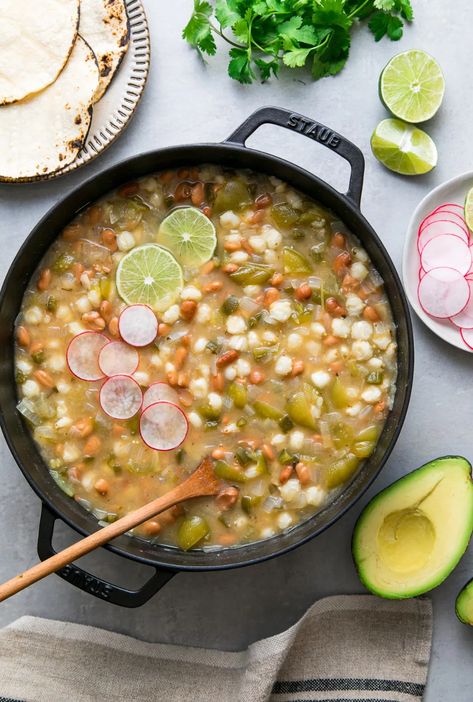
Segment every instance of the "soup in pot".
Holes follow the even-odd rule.
[[[152,519],[134,530],[136,536],[185,549],[231,547],[268,538],[292,528],[324,507],[348,482],[374,450],[395,396],[397,339],[384,284],[361,244],[334,214],[276,177],[208,165],[164,171],[122,186],[80,213],[63,231],[42,260],[25,293],[16,327],[16,376],[20,410],[56,483],[101,522],[111,522],[175,487],[209,454],[223,486],[218,497],[192,500]]]

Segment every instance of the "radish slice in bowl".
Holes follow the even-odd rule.
[[[455,235],[464,240],[466,244],[469,244],[469,235],[466,229],[455,222],[447,219],[433,221],[426,225],[419,233],[417,243],[419,253],[421,253],[425,245],[432,239],[441,235]]]
[[[139,354],[136,349],[120,341],[112,341],[103,347],[99,353],[98,362],[100,368],[104,375],[109,377],[117,375],[131,375],[137,370],[139,363]]]
[[[163,401],[178,404],[179,400],[178,392],[167,383],[163,381],[158,381],[160,382],[153,383],[144,393],[142,410],[144,410],[151,405]]]
[[[454,325],[460,328],[471,330],[473,330],[473,282],[469,280],[470,292],[470,298],[467,304],[462,311],[458,314],[451,317],[450,320]]]
[[[75,336],[68,345],[66,352],[66,360],[70,372],[78,378],[82,380],[93,382],[103,379],[104,375],[98,364],[98,359],[101,349],[109,343],[109,339],[104,335],[97,332],[89,331],[85,331]]]
[[[444,234],[436,237],[427,242],[422,250],[421,257],[422,268],[427,272],[435,268],[444,267],[449,267],[459,271],[463,276],[467,273],[471,267],[472,261],[471,251],[467,243],[462,239],[455,235]]]
[[[431,270],[424,275],[420,281],[418,287],[418,299],[423,310],[430,316],[444,319],[452,317],[460,313],[466,306],[470,298],[470,287],[468,282],[461,273],[454,269],[446,267],[440,267]]]
[[[467,329],[463,328],[460,330],[460,334],[462,339],[465,344],[469,349],[473,350],[473,329]]]
[[[141,389],[137,382],[132,378],[126,375],[115,375],[105,381],[101,388],[99,396],[99,400],[102,410],[109,416],[115,419],[124,420],[129,419],[135,415],[140,410],[143,398]]]
[[[149,306],[141,304],[127,306],[120,315],[118,324],[120,334],[123,340],[132,346],[139,347],[146,346],[153,342],[156,337],[158,328],[158,322],[155,314]]]
[[[468,229],[465,221],[463,217],[456,212],[452,210],[445,210],[437,210],[424,218],[419,226],[419,234],[429,224],[437,221],[441,221],[445,220],[453,222],[466,230]]]
[[[173,403],[162,401],[151,405],[144,410],[141,416],[140,423],[140,434],[145,444],[150,448],[160,451],[168,451],[176,448],[182,444],[186,437],[188,432],[188,421],[186,416],[182,409]]]

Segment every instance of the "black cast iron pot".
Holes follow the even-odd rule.
[[[399,434],[407,410],[413,374],[413,344],[411,324],[405,295],[395,269],[382,243],[359,210],[364,170],[364,159],[360,150],[340,135],[315,121],[280,108],[267,107],[254,112],[224,143],[188,145],[166,148],[136,156],[113,167],[85,182],[52,208],[33,230],[21,248],[8,273],[0,294],[0,421],[6,440],[22,472],[41,500],[43,505],[38,538],[38,554],[43,560],[53,554],[52,539],[55,520],[59,517],[81,534],[87,535],[97,529],[97,520],[62,492],[50,476],[27,426],[15,408],[17,401],[14,377],[13,340],[14,324],[28,282],[41,258],[63,228],[82,209],[122,183],[164,169],[210,163],[239,168],[248,168],[280,178],[335,212],[359,239],[384,280],[397,330],[398,356],[398,380],[394,404],[375,451],[340,495],[322,511],[290,531],[265,541],[216,552],[197,550],[183,552],[174,548],[149,543],[135,537],[122,536],[106,547],[118,555],[156,567],[156,572],[142,588],[133,592],[100,579],[72,565],[58,571],[60,576],[89,593],[115,604],[131,607],[142,605],[178,571],[218,570],[252,564],[279,555],[304,543],[328,527],[351,507],[367,488],[385,463]],[[245,142],[256,129],[267,122],[286,128],[319,142],[349,162],[351,171],[348,193],[341,194],[319,178],[285,160],[245,147]]]

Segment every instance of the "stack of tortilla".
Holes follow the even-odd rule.
[[[85,142],[92,117],[93,105],[103,96],[111,82],[129,45],[129,24],[124,0],[4,0],[0,0],[0,181],[28,180],[57,172],[73,162]]]

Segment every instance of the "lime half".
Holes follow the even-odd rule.
[[[116,280],[117,290],[121,298],[128,304],[145,304],[157,311],[163,311],[175,302],[183,286],[183,273],[181,267],[170,252],[155,244],[146,244],[133,249],[120,260],[116,274]]]
[[[161,223],[158,236],[159,244],[170,250],[183,266],[196,267],[210,260],[214,252],[217,242],[215,228],[212,222],[198,209],[191,207],[185,207],[174,210]]]
[[[473,229],[473,186],[468,192],[465,199],[464,210],[464,215],[466,223],[471,232]]]
[[[432,139],[423,131],[398,119],[389,118],[380,122],[374,131],[371,138],[371,146],[373,153],[378,160],[390,170],[403,175],[418,175],[426,173],[433,169],[437,163],[437,149]]]
[[[430,119],[437,111],[441,104],[445,89],[445,81],[440,67],[434,58],[422,50],[408,50],[393,57],[381,72],[379,88],[382,101],[390,112],[397,117],[411,123],[418,123]]]

